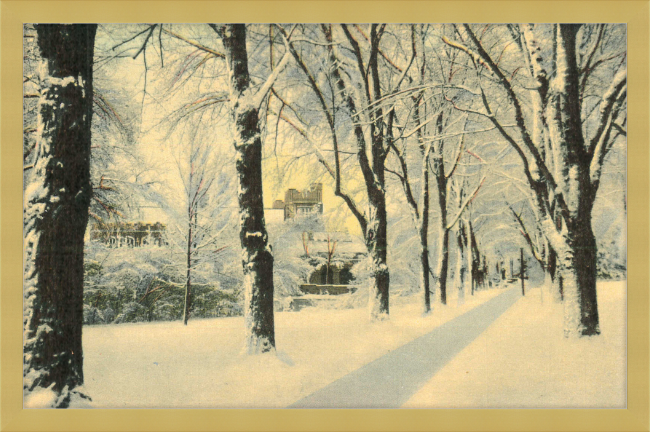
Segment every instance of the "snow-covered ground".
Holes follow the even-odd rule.
[[[237,408],[242,407],[279,408],[287,406],[368,363],[499,294],[502,290],[481,291],[460,305],[452,298],[446,308],[436,305],[432,315],[422,318],[416,296],[411,298],[414,304],[396,297],[389,321],[369,324],[366,309],[341,310],[306,308],[299,312],[281,312],[276,314],[277,355],[242,356],[243,321],[241,317],[189,321],[187,328],[179,322],[90,326],[84,328],[85,374],[86,385],[83,391],[94,399],[92,403],[80,403],[77,407],[114,408],[168,408],[172,407]],[[541,407],[554,408],[601,407],[622,408],[626,407],[626,282],[600,282],[597,288],[602,336],[575,340],[563,338],[561,305],[540,302],[540,289],[531,289],[477,338],[457,355],[404,404],[403,408],[526,408]],[[29,399],[39,406],[38,397]]]
[[[93,398],[92,406],[97,408],[210,407],[232,408],[245,407],[285,407],[360,367],[497,295],[503,291],[497,289],[478,292],[474,297],[467,295],[464,303],[459,306],[453,296],[445,307],[435,304],[433,314],[421,317],[418,295],[409,298],[413,303],[399,304],[401,299],[395,298],[390,320],[372,324],[368,322],[366,308],[347,310],[334,310],[307,308],[300,311],[276,313],[277,355],[241,356],[244,323],[242,317],[196,320],[190,321],[187,327],[178,322],[90,326],[84,327],[85,392]]]
[[[531,290],[441,370],[402,407],[409,408],[542,408],[626,408],[626,282],[598,282],[598,295],[601,335],[593,338],[568,339],[562,338],[562,311],[560,305],[540,305],[540,289]]]

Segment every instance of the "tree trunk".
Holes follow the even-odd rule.
[[[380,320],[387,319],[389,314],[389,272],[387,264],[387,217],[385,199],[384,193],[378,193],[371,196],[370,202],[373,213],[369,221],[366,236],[366,245],[372,261],[371,275],[372,279],[372,283],[370,288],[369,301],[370,316],[371,320]]]
[[[439,296],[440,303],[444,305],[446,304],[447,300],[446,292],[449,267],[449,232],[444,225],[446,221],[441,226],[439,231],[440,235],[438,250],[438,263],[436,272]]]
[[[436,273],[440,303],[445,305],[447,301],[447,281],[449,262],[449,230],[447,226],[447,179],[445,175],[444,163],[442,149],[442,144],[438,143],[435,148],[434,157],[432,161],[433,168],[433,172],[436,178],[439,212],[440,210],[439,227],[438,264]]]
[[[427,314],[431,312],[430,291],[430,278],[429,280],[430,268],[428,246],[429,224],[429,169],[428,165],[430,148],[425,153],[423,159],[422,172],[423,182],[421,200],[421,210],[419,231],[421,248],[420,252],[421,268],[421,287],[424,296],[423,301],[423,313]]]
[[[525,268],[526,268],[524,259],[523,248],[521,248],[520,251],[520,272],[519,277],[520,275],[521,284],[522,296],[525,296]]]
[[[186,326],[189,319],[191,301],[191,268],[192,264],[191,260],[192,250],[192,231],[191,212],[191,208],[189,214],[190,218],[190,222],[188,228],[187,258],[187,273],[184,303],[183,322]]]
[[[557,267],[557,254],[549,242],[547,245],[547,274],[549,282],[550,297],[556,303],[562,301],[562,295],[560,285],[560,276]]]
[[[470,295],[474,296],[476,270],[477,270],[475,263],[474,256],[474,246],[472,240],[471,229],[471,225],[468,224],[467,246],[467,250],[468,272],[469,285],[470,291]]]
[[[579,25],[560,25],[557,34],[557,71],[551,87],[548,106],[549,130],[551,138],[556,143],[554,159],[561,162],[562,168],[559,172],[558,181],[566,206],[563,216],[562,236],[550,230],[554,227],[552,223],[546,223],[547,235],[558,255],[560,271],[563,282],[563,292],[565,304],[565,336],[596,335],[600,333],[596,294],[596,262],[597,252],[596,243],[591,224],[591,213],[596,190],[591,181],[590,170],[591,159],[585,146],[582,128],[579,94],[579,78],[580,72],[577,64],[576,39]]]
[[[427,314],[431,312],[431,305],[430,296],[431,296],[429,275],[430,269],[428,249],[428,240],[422,240],[421,236],[421,246],[420,255],[421,267],[420,282],[421,288],[423,292],[423,313]]]
[[[597,250],[595,238],[592,231],[590,222],[584,223],[577,223],[579,229],[575,232],[569,231],[569,247],[561,257],[560,273],[562,280],[562,293],[565,311],[564,330],[566,336],[581,335],[588,336],[600,334],[596,290],[596,282]]]
[[[465,253],[466,245],[466,239],[464,233],[464,226],[461,220],[458,221],[457,240],[457,251],[456,274],[456,285],[458,292],[458,304],[462,304],[464,301],[466,277],[467,273],[467,266],[468,262],[466,258],[468,254]]]
[[[471,295],[474,295],[475,290],[477,287],[479,281],[480,263],[480,254],[473,227],[470,221],[467,222],[468,234],[468,258],[470,262],[471,291]]]
[[[242,261],[244,276],[244,312],[246,331],[246,351],[250,354],[267,352],[275,349],[274,315],[273,306],[273,257],[269,246],[264,216],[262,188],[262,145],[260,131],[258,107],[254,106],[247,61],[246,38],[246,30],[244,24],[229,24],[222,27],[221,32],[227,60],[230,82],[230,98],[233,120],[234,145],[237,152],[236,165],[239,187],[238,199],[240,211],[240,240],[242,248]]]
[[[456,281],[457,290],[458,294],[458,304],[462,304],[464,302],[465,292],[466,266],[465,268],[465,255],[460,247],[457,251]]]
[[[487,286],[488,278],[489,280],[488,273],[488,268],[486,256],[482,256],[482,264],[479,271],[479,277],[478,288],[481,289],[485,289]]]
[[[558,264],[558,256],[556,251],[549,240],[548,245],[548,273],[550,274],[552,283],[551,288],[551,296],[555,302],[561,302],[563,298],[562,278],[560,272]],[[553,216],[555,226],[559,231],[561,228],[561,218],[557,215]]]
[[[36,25],[40,53],[42,57],[40,98],[38,112],[37,158],[31,180],[26,186],[24,220],[25,246],[23,386],[26,393],[38,387],[51,388],[59,396],[52,406],[62,408],[68,406],[75,388],[83,384],[83,355],[82,348],[84,239],[92,190],[90,179],[91,126],[93,93],[92,70],[96,25]]]

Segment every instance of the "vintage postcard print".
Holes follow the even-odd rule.
[[[31,24],[23,25],[24,268],[23,405],[32,408],[626,408],[627,29],[625,24],[365,24]]]

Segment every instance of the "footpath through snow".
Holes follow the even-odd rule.
[[[478,336],[496,319],[521,297],[518,289],[511,288],[497,297],[486,302],[434,329],[430,332],[398,348],[338,380],[322,389],[291,405],[290,408],[398,408],[405,402],[442,367]]]

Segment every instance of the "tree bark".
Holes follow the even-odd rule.
[[[457,251],[456,274],[456,286],[458,293],[458,303],[460,304],[464,301],[465,293],[465,288],[467,272],[468,268],[467,267],[468,262],[467,257],[468,254],[464,251],[467,249],[467,240],[463,221],[459,220],[458,223],[458,227],[456,236],[457,242]]]
[[[439,295],[439,300],[441,304],[445,305],[447,301],[447,281],[449,269],[449,230],[443,225],[439,230],[439,234],[440,240],[438,246],[438,263],[436,271],[437,280]]]
[[[236,165],[239,187],[238,201],[240,210],[240,240],[242,248],[242,263],[244,274],[244,312],[246,331],[245,347],[248,354],[253,354],[267,352],[275,349],[274,315],[273,306],[273,257],[268,242],[268,236],[265,225],[262,189],[262,144],[260,132],[258,107],[254,103],[254,95],[250,87],[250,82],[246,44],[246,29],[244,24],[229,24],[221,27],[220,31],[225,49],[229,75],[231,109],[233,120],[234,146],[237,152]]]
[[[428,166],[430,146],[425,153],[423,160],[422,171],[423,182],[421,202],[422,212],[421,210],[419,231],[421,250],[420,249],[421,271],[420,277],[421,279],[421,287],[424,296],[423,301],[423,311],[425,314],[430,313],[431,309],[430,292],[430,278],[429,280],[430,269],[428,245],[429,223],[429,171]]]
[[[370,290],[369,300],[370,318],[373,320],[380,320],[387,319],[389,314],[389,272],[387,264],[387,216],[385,198],[384,193],[373,193],[369,190],[371,209],[372,213],[368,225],[366,236],[366,246],[369,252],[372,263],[371,272],[372,280]]]
[[[562,294],[560,286],[560,277],[559,273],[557,269],[557,255],[555,251],[549,243],[547,245],[547,269],[546,273],[548,277],[549,289],[551,294],[550,296],[552,300],[556,303],[562,301]]]
[[[96,25],[36,25],[38,45],[42,59],[40,96],[38,114],[37,158],[33,175],[25,191],[24,231],[25,236],[24,331],[24,349],[23,360],[24,390],[28,392],[38,387],[51,388],[59,396],[53,406],[63,408],[69,405],[75,387],[83,385],[83,353],[82,349],[84,236],[88,219],[88,210],[92,193],[90,178],[91,128],[93,91],[92,71]]]
[[[596,290],[597,260],[597,250],[595,237],[589,221],[576,222],[577,230],[570,230],[567,236],[569,240],[569,246],[560,257],[560,273],[562,280],[562,293],[565,311],[564,331],[566,336],[581,335],[589,336],[600,334]]]
[[[468,233],[468,238],[469,246],[468,248],[470,264],[471,286],[471,295],[474,295],[475,290],[478,288],[480,267],[480,253],[478,247],[474,230],[471,221],[468,221],[467,225]]]
[[[519,273],[521,284],[522,296],[525,296],[525,268],[526,268],[524,259],[523,248],[521,248],[520,251],[520,275]]]
[[[447,300],[447,280],[449,268],[449,230],[447,226],[447,186],[448,180],[445,173],[445,166],[443,156],[443,149],[444,141],[440,140],[434,144],[434,156],[432,163],[433,173],[436,179],[439,212],[440,210],[439,227],[438,264],[436,272],[440,304],[446,305]],[[442,113],[438,120],[438,133],[442,134]]]

